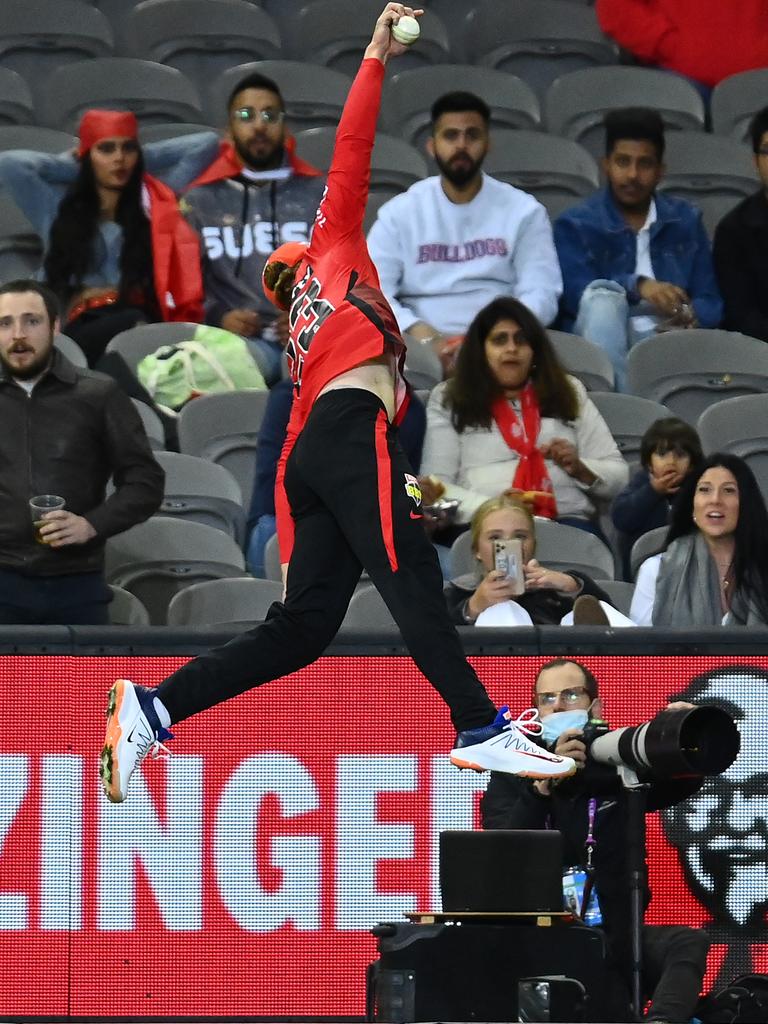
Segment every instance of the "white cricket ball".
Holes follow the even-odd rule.
[[[403,15],[396,24],[392,26],[391,33],[395,40],[404,45],[412,45],[419,38],[420,32],[420,27],[416,18],[407,15]]]

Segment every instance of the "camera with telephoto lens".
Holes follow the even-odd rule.
[[[656,775],[669,778],[720,775],[735,761],[740,749],[740,736],[734,720],[722,709],[712,705],[702,705],[690,708],[663,710],[649,721],[638,725],[611,730],[605,721],[590,719],[583,729],[583,740],[592,759],[597,762],[637,772],[651,771]]]

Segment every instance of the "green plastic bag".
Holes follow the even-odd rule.
[[[162,346],[139,362],[137,369],[138,378],[158,405],[177,410],[192,398],[205,394],[247,389],[266,390],[265,381],[243,338],[231,332],[216,327],[200,326],[195,331],[193,339],[172,345]]]

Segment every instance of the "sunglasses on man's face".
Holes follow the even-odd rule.
[[[232,117],[235,122],[248,123],[258,120],[267,125],[275,125],[281,123],[285,116],[285,112],[275,108],[268,108],[258,110],[252,107],[242,107],[232,110]]]
[[[138,141],[129,139],[123,141],[107,140],[97,143],[94,147],[101,155],[112,155],[119,151],[120,152],[128,155],[138,153],[139,149]]]

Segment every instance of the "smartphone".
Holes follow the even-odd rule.
[[[493,540],[494,562],[494,568],[498,571],[502,571],[512,584],[512,595],[521,596],[525,591],[525,582],[523,568],[522,543],[519,539],[500,540]]]
[[[563,873],[563,887],[564,909],[573,913],[574,917],[580,917],[583,922],[590,926],[598,926],[602,924],[602,918],[596,889],[592,887],[589,896],[589,904],[585,908],[583,904],[587,875],[583,868],[573,866],[565,869]]]

